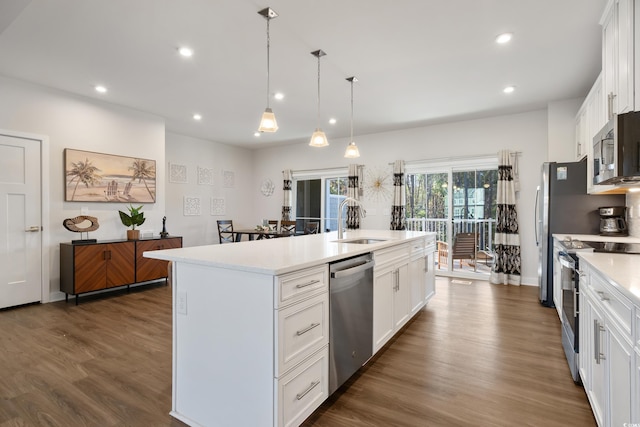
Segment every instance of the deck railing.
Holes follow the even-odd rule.
[[[453,220],[453,227],[452,234],[454,238],[457,233],[466,232],[478,232],[478,250],[485,250],[487,249],[492,250],[493,246],[493,238],[495,231],[496,219],[467,219],[465,220]],[[406,230],[436,232],[437,234],[436,240],[447,242],[447,224],[452,224],[446,219],[424,218],[406,218]]]

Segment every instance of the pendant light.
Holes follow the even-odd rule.
[[[346,149],[344,157],[347,158],[356,158],[361,157],[357,146],[353,138],[353,83],[358,81],[356,77],[352,76],[345,79],[350,82],[351,90],[351,117],[350,138],[350,142]]]
[[[329,145],[325,133],[321,130],[320,125],[320,58],[327,54],[321,50],[317,50],[310,53],[318,58],[318,77],[317,81],[318,85],[317,106],[317,127],[315,131],[312,135],[309,145],[313,147],[324,147]]]
[[[275,116],[272,110],[269,106],[270,94],[270,35],[269,26],[270,20],[278,16],[278,14],[270,8],[268,7],[258,12],[261,15],[267,20],[267,106],[260,121],[259,132],[277,132],[278,127]]]

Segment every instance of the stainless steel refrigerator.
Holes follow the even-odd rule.
[[[553,308],[553,234],[588,234],[595,235],[599,234],[600,217],[597,208],[604,206],[625,206],[625,195],[588,195],[586,189],[586,179],[587,169],[586,158],[579,162],[564,163],[548,162],[542,165],[541,182],[536,194],[536,242],[539,254],[538,274],[539,296],[541,304]]]

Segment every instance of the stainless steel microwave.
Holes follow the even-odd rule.
[[[593,137],[593,183],[597,185],[614,184],[640,184],[640,112],[630,112],[616,115]]]

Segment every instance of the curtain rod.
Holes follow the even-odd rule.
[[[348,169],[348,166],[338,166],[340,167],[335,167],[319,168],[315,169],[299,170],[291,170],[291,173],[310,173],[322,171],[331,171],[344,169]]]
[[[429,162],[457,161],[464,160],[471,160],[486,159],[497,158],[497,154],[495,155],[477,155],[463,156],[449,157],[426,159],[406,161],[405,160],[405,164],[408,165]],[[519,151],[511,152],[511,156],[521,156],[523,152]],[[394,162],[392,162],[387,165],[394,165]]]

